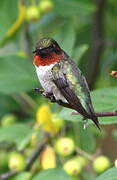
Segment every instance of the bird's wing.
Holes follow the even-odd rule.
[[[90,118],[90,116],[82,105],[79,98],[76,95],[73,90],[71,86],[71,85],[67,79],[66,74],[67,76],[67,69],[69,68],[67,64],[66,63],[67,67],[65,70],[64,67],[62,67],[64,63],[63,61],[63,64],[58,63],[53,67],[51,71],[52,71],[53,77],[53,81],[57,87],[60,91],[61,93],[73,109],[74,109],[78,112],[85,118],[88,119],[86,118]],[[61,69],[62,68],[64,69]]]
[[[84,76],[83,76],[81,72],[77,67],[74,62],[69,59],[65,60],[63,60],[59,63],[57,63],[54,67],[53,65],[52,71],[53,77],[53,81],[56,85],[59,90],[66,100],[67,100],[71,107],[81,114],[84,118],[88,119],[92,119],[93,121],[99,129],[100,129],[98,120],[95,114],[92,104],[90,96],[90,92],[86,81]]]
[[[75,86],[77,96],[80,96],[80,98],[87,111],[91,116],[94,115],[95,117],[95,114],[91,99],[90,95],[90,91],[88,85],[84,76],[83,76],[81,71],[80,70],[73,61],[69,58],[68,61],[71,66],[71,70],[73,74],[75,83],[77,84],[76,87]],[[68,75],[69,77],[69,72]]]

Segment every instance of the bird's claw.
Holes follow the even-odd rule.
[[[48,92],[45,92],[43,88],[35,88],[34,90],[42,95],[46,98],[47,98],[52,102],[56,102],[55,98],[53,94]]]
[[[46,97],[47,98],[49,98],[54,94],[43,91],[42,95]]]
[[[42,95],[47,98],[52,102],[56,102],[55,98],[52,93],[43,92]]]
[[[40,88],[35,88],[34,90],[37,92],[42,94],[44,91],[44,89]]]

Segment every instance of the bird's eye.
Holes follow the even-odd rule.
[[[56,47],[55,44],[51,44],[50,48],[54,49]]]

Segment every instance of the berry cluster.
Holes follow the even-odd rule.
[[[39,19],[40,19],[40,17],[44,14],[49,12],[53,9],[54,5],[52,1],[53,0],[42,0],[40,1],[39,2],[39,3],[35,5],[34,3],[34,5],[30,5],[26,8],[26,12],[25,17],[27,21],[35,21]]]

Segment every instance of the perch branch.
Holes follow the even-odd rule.
[[[48,96],[50,95],[45,95],[44,90],[39,88],[36,88],[35,91],[39,93],[44,96],[44,97],[48,99],[52,102],[57,103],[57,104],[62,106],[68,108],[72,109],[71,106],[70,107],[68,103],[65,103],[61,101],[56,101],[56,100],[53,96],[53,95]],[[116,110],[112,112],[99,112],[95,113],[97,117],[102,117],[113,116],[117,116],[117,110]],[[74,115],[78,115],[80,113],[76,112],[71,113]]]
[[[113,112],[99,112],[95,113],[97,117],[104,117],[113,116],[117,116],[117,110]],[[74,115],[78,115],[80,113],[76,112],[71,113]]]

